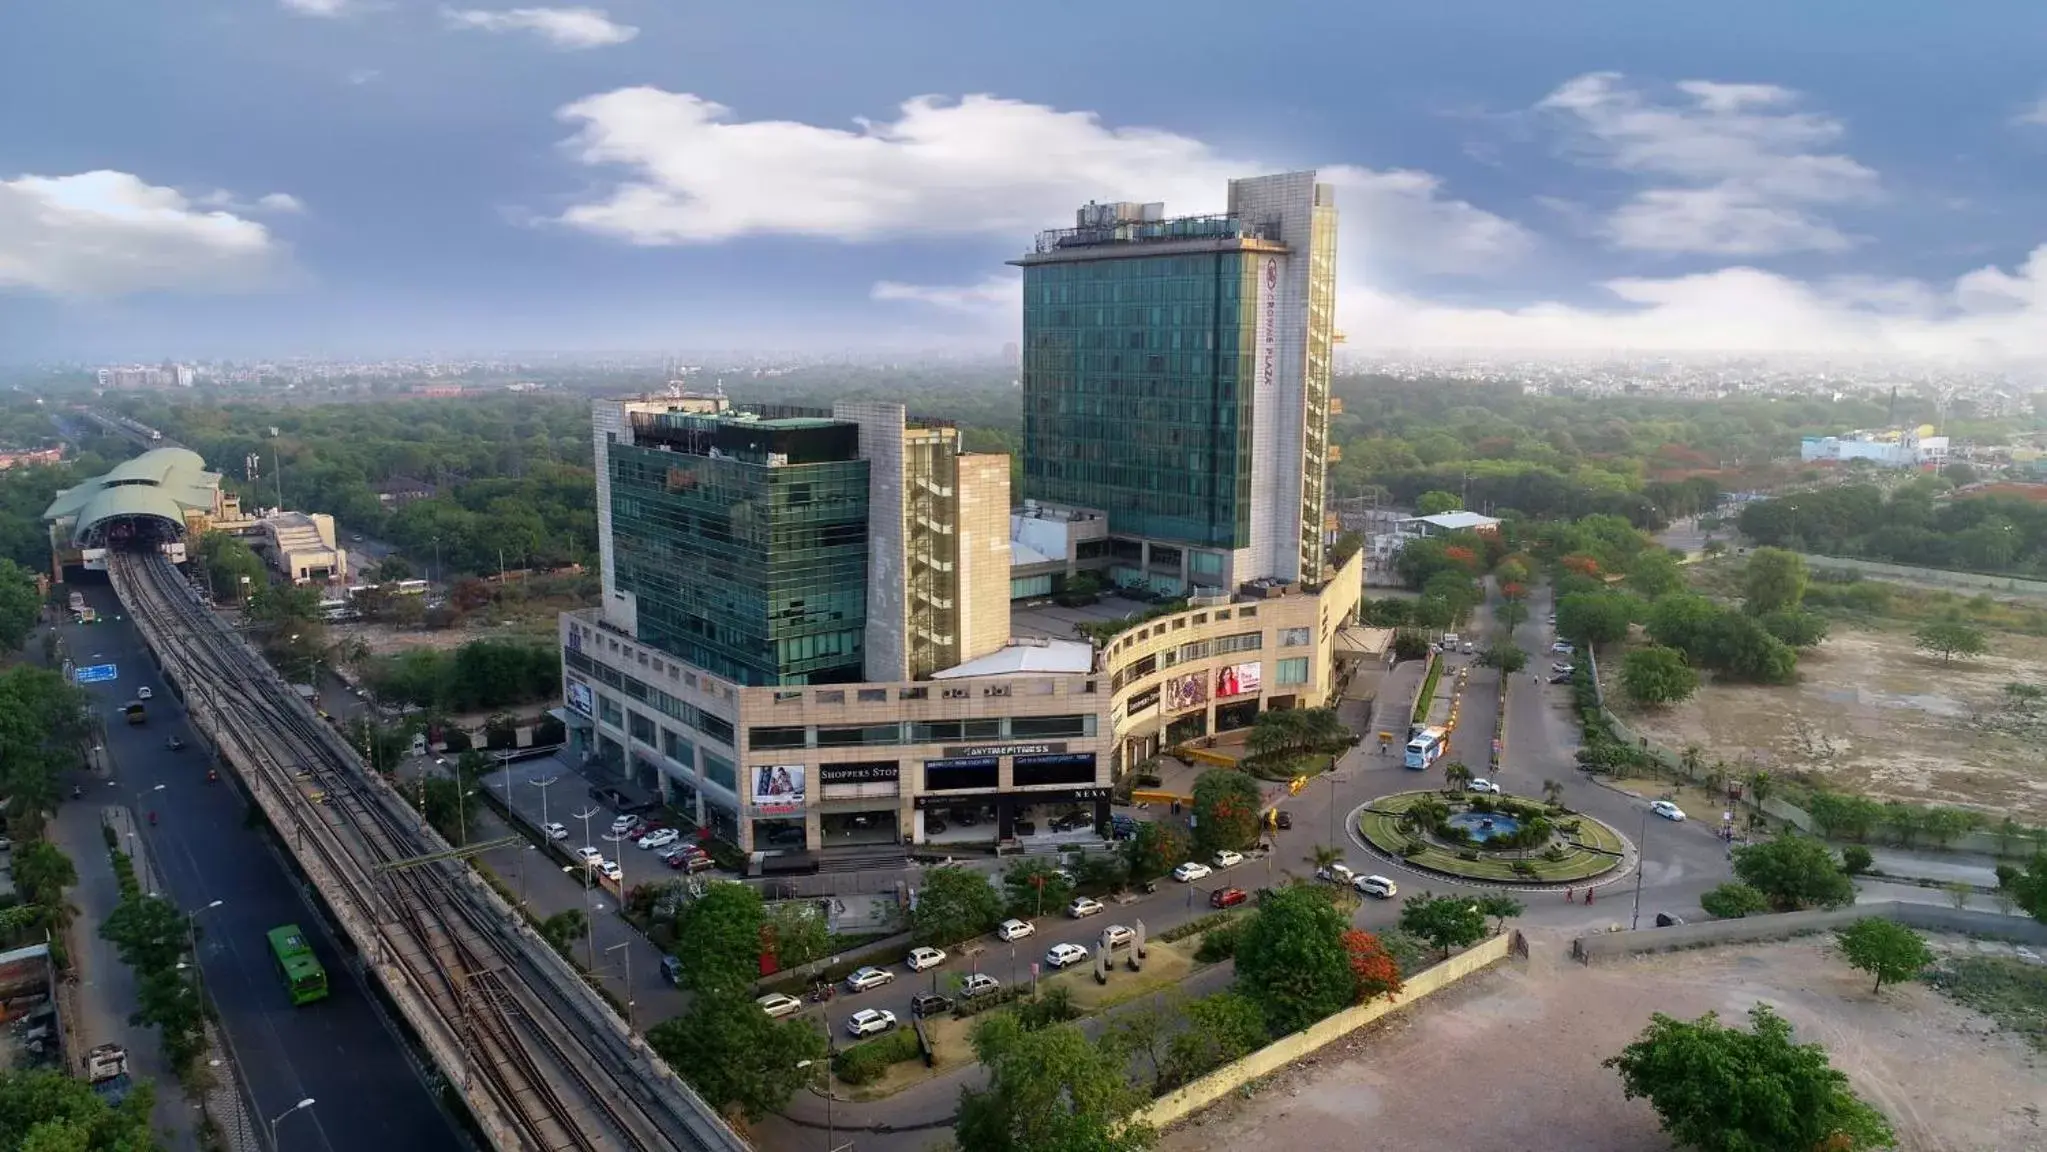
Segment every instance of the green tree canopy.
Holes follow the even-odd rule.
[[[1181,827],[1156,821],[1139,821],[1133,835],[1123,843],[1122,850],[1128,865],[1130,879],[1137,883],[1158,879],[1189,859],[1192,849],[1191,840]]]
[[[1761,892],[1746,883],[1728,882],[1717,886],[1701,895],[1701,907],[1708,915],[1722,919],[1740,918],[1765,911],[1769,906],[1769,901]]]
[[[1944,665],[1950,663],[1956,657],[1973,657],[1987,652],[1987,641],[1983,629],[1961,618],[1947,618],[1928,622],[1914,632],[1915,642],[1920,648],[1940,656]]]
[[[1114,1044],[1096,1044],[1070,1023],[1026,1031],[1012,1012],[993,1014],[973,1029],[974,1052],[988,1071],[985,1088],[962,1088],[955,1131],[959,1146],[982,1152],[1140,1152],[1153,1146],[1157,1134],[1144,1124],[1125,1122],[1146,1100],[1128,1079],[1129,1053]]]
[[[1667,594],[1682,591],[1685,586],[1685,580],[1681,566],[1668,550],[1657,548],[1643,550],[1627,564],[1624,586],[1632,593],[1648,601]]]
[[[679,961],[681,985],[704,1000],[749,991],[759,974],[759,958],[767,915],[759,894],[748,886],[737,884],[713,884],[700,897],[685,904],[677,915],[674,954]]]
[[[1693,696],[1699,685],[1699,675],[1686,662],[1682,653],[1674,648],[1651,646],[1630,652],[1624,657],[1621,673],[1622,687],[1635,703],[1653,707],[1679,702]]]
[[[816,1079],[815,1062],[825,1060],[829,1041],[810,1021],[798,1018],[770,1019],[755,1003],[749,991],[695,996],[685,1013],[655,1026],[646,1034],[649,1045],[715,1109],[754,1121],[781,1110],[795,1090]],[[813,1068],[798,1068],[805,1061],[813,1062]]]
[[[1239,932],[1235,953],[1238,991],[1258,1003],[1268,1024],[1276,1034],[1296,1031],[1355,1002],[1356,979],[1342,937],[1350,925],[1324,893],[1313,886],[1296,884],[1271,890]]]
[[[1004,913],[1005,901],[983,873],[958,866],[932,868],[926,871],[911,916],[911,935],[920,944],[950,946],[992,930]]]
[[[1020,859],[1009,866],[1003,873],[1003,895],[1012,914],[1027,918],[1040,915],[1046,908],[1058,913],[1074,896],[1074,885],[1062,876],[1056,861],[1049,857]],[[1150,821],[1140,827],[1152,827]]]
[[[1808,907],[1834,908],[1852,904],[1855,896],[1854,883],[1841,869],[1825,842],[1806,836],[1787,833],[1759,843],[1736,847],[1732,854],[1735,876],[1759,892],[1779,911],[1790,911]]]
[[[1402,909],[1399,923],[1401,930],[1426,941],[1447,956],[1452,950],[1469,946],[1484,938],[1486,931],[1486,913],[1475,898],[1460,896],[1441,896],[1425,892],[1417,897],[1410,897]]]
[[[1886,1118],[1851,1092],[1846,1075],[1833,1067],[1822,1046],[1794,1044],[1790,1024],[1760,1003],[1750,1010],[1751,1030],[1723,1027],[1713,1012],[1691,1022],[1656,1013],[1643,1035],[1604,1065],[1618,1070],[1628,1099],[1646,1098],[1658,1113],[1664,1130],[1679,1146],[1710,1152],[1759,1152],[1763,1150],[1853,1152],[1896,1145]]]
[[[1557,633],[1566,639],[1598,646],[1610,645],[1626,638],[1631,620],[1638,609],[1638,602],[1620,592],[1583,592],[1567,595],[1557,602]]]
[[[162,1147],[150,1128],[155,1086],[145,1081],[136,1084],[118,1105],[110,1105],[83,1080],[52,1071],[0,1071],[0,1148],[19,1149],[23,1152],[158,1152]]]
[[[1464,507],[1461,498],[1454,493],[1445,491],[1429,491],[1421,494],[1416,501],[1416,514],[1420,516],[1439,515],[1460,510]]]
[[[1873,917],[1862,919],[1836,932],[1837,943],[1851,966],[1872,975],[1875,981],[1871,993],[1879,991],[1884,983],[1906,980],[1916,976],[1933,962],[1934,957],[1924,938],[1909,928],[1890,919]]]
[[[1210,769],[1197,777],[1192,792],[1192,804],[1195,823],[1193,834],[1196,852],[1204,857],[1219,849],[1244,850],[1258,840],[1262,798],[1259,783],[1246,773],[1232,769]]]
[[[1774,547],[1763,547],[1755,550],[1750,556],[1743,575],[1744,607],[1750,614],[1759,616],[1782,611],[1796,611],[1801,605],[1810,578],[1806,562],[1800,554]]]

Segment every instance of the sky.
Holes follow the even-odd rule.
[[[1734,0],[1681,6],[1616,0],[1447,0],[1411,5],[1302,0],[1070,3],[1065,0],[612,0],[587,6],[528,0],[66,0],[11,5],[0,40],[0,359],[361,357],[555,350],[995,351],[1019,335],[1017,255],[1088,200],[1165,201],[1169,215],[1219,211],[1229,177],[1311,168],[1339,190],[1339,323],[1351,351],[1570,356],[1665,352],[1895,355],[1997,365],[2047,360],[2047,7],[2034,0]]]

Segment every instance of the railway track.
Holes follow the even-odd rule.
[[[628,1149],[741,1152],[749,1147],[630,1032],[608,1005],[483,882],[237,634],[195,598],[172,564],[160,556],[115,554],[108,565],[113,584],[202,729],[208,729],[324,895],[374,975],[382,980],[495,1146],[508,1152],[609,1152]]]

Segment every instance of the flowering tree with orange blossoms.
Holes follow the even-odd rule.
[[[1374,934],[1352,928],[1344,933],[1342,941],[1352,971],[1356,980],[1356,1003],[1363,1004],[1382,994],[1391,999],[1397,996],[1403,987],[1397,962]]]
[[[1597,579],[1600,575],[1600,566],[1595,558],[1582,554],[1575,554],[1564,557],[1560,562],[1561,566],[1570,572],[1590,578]]]
[[[1468,571],[1476,571],[1479,563],[1477,554],[1472,549],[1459,545],[1451,545],[1444,550],[1444,558],[1464,568]]]

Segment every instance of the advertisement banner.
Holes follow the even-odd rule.
[[[567,684],[567,701],[572,708],[587,716],[594,714],[594,703],[592,690],[589,685],[578,681],[570,680]]]
[[[1258,693],[1261,689],[1262,673],[1262,662],[1252,661],[1218,668],[1214,697],[1219,700],[1231,697]]]
[[[1206,676],[1200,672],[1167,680],[1165,686],[1168,710],[1181,711],[1201,706],[1208,700]]]
[[[752,803],[758,814],[787,814],[801,811],[805,804],[806,768],[801,765],[775,765],[755,767]]]

